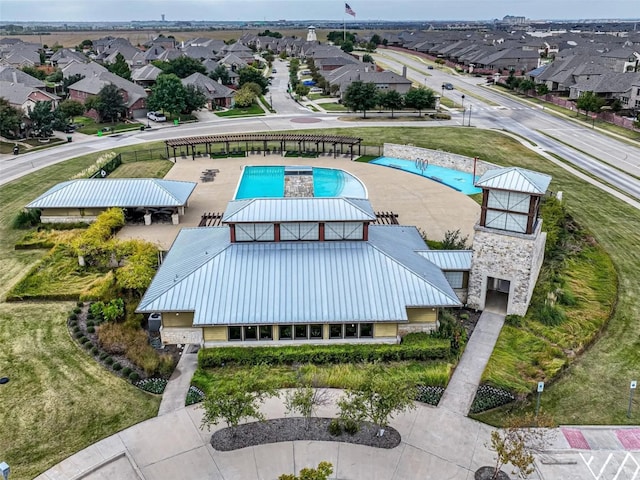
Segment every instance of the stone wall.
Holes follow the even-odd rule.
[[[51,216],[41,216],[40,219],[41,223],[91,223],[97,220],[97,216],[84,215],[84,216],[77,215],[77,216],[70,215],[66,216],[58,216],[55,215]]]
[[[161,327],[160,332],[163,345],[172,344],[192,344],[203,345],[203,341],[202,328],[192,328],[170,327]]]
[[[429,164],[449,168],[468,173],[473,174],[474,170],[474,160],[473,158],[446,152],[438,150],[434,150],[412,146],[385,143],[383,149],[383,155],[389,157],[414,161],[418,159],[423,159],[428,160]],[[488,170],[495,169],[500,167],[496,165],[479,159],[476,163],[476,175],[481,176]]]
[[[509,299],[507,309],[507,314],[524,315],[528,308],[531,297],[540,269],[544,254],[544,247],[546,240],[546,233],[541,232],[541,221],[539,221],[534,234],[530,235],[499,231],[482,227],[476,224],[474,238],[472,246],[473,252],[472,266],[469,281],[469,287],[467,303],[471,308],[484,309],[485,303],[488,277],[510,281]]]
[[[430,332],[436,330],[438,325],[436,321],[432,323],[416,323],[398,324],[398,336],[402,337],[407,334],[417,332]]]

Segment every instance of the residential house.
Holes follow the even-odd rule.
[[[25,115],[28,115],[30,109],[33,109],[36,103],[42,101],[52,101],[52,111],[57,108],[60,99],[58,96],[35,87],[19,83],[0,81],[0,97],[4,98],[8,101],[10,105],[23,111]]]
[[[135,83],[144,87],[150,87],[154,85],[156,81],[158,76],[164,72],[157,67],[151,64],[149,64],[142,67],[133,69],[131,72],[131,80]]]
[[[353,82],[358,81],[365,83],[374,83],[377,89],[385,93],[389,91],[394,90],[402,94],[408,93],[413,83],[405,77],[390,71],[377,72],[374,66],[361,62],[356,64],[349,64],[322,75],[331,86],[335,85],[339,85],[339,95],[342,96]]]
[[[181,80],[184,86],[191,85],[198,89],[204,95],[207,100],[207,108],[210,110],[214,110],[218,108],[232,108],[235,92],[235,91],[219,82],[214,80],[207,76],[197,72]]]
[[[20,84],[27,86],[44,90],[46,86],[44,82],[12,66],[0,66],[0,81],[4,82]]]

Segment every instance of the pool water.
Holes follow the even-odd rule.
[[[248,166],[244,168],[234,199],[261,198],[284,198],[285,186],[285,166]],[[367,193],[363,184],[354,176],[342,170],[337,169],[312,167],[314,197],[336,197],[367,198]],[[296,170],[291,167],[286,167],[292,170]]]
[[[474,179],[472,174],[452,169],[429,164],[423,171],[421,170],[416,162],[412,160],[399,159],[391,157],[380,157],[370,162],[370,163],[394,168],[419,175],[429,179],[446,185],[467,195],[481,193],[481,189],[474,186]]]

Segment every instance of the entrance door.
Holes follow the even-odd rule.
[[[510,282],[511,281],[492,277],[487,277],[487,288],[485,302],[485,309],[500,312],[506,312],[507,310],[510,287]]]

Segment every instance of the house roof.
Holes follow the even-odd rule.
[[[289,222],[340,221],[376,221],[376,215],[367,199],[341,198],[328,198],[316,197],[310,198],[288,197],[286,198],[258,198],[242,200],[236,200],[229,202],[222,219],[223,223],[242,223],[273,222],[278,221]]]
[[[235,93],[235,91],[203,74],[197,72],[181,80],[184,86],[191,85],[197,88],[200,92],[204,94],[207,99],[226,98],[232,97]]]
[[[61,208],[120,207],[124,208],[145,207],[163,207],[184,206],[195,188],[196,183],[190,182],[164,180],[145,178],[106,179],[80,179],[63,182],[56,185],[27,205],[26,208]]]
[[[69,89],[84,92],[93,95],[97,95],[104,86],[111,84],[115,85],[118,89],[125,90],[127,94],[126,104],[128,108],[141,98],[146,98],[147,94],[143,87],[116,75],[108,71],[105,71],[100,73],[90,74],[84,78],[73,84],[68,87]]]
[[[96,62],[82,63],[73,61],[62,67],[63,77],[66,78],[78,74],[82,75],[86,77],[109,71],[104,67]]]
[[[59,64],[65,64],[74,61],[82,63],[88,63],[89,59],[82,53],[67,48],[63,48],[54,53],[51,57],[50,60]]]
[[[476,181],[475,186],[482,188],[489,188],[522,192],[542,195],[546,192],[552,177],[548,175],[516,167],[509,167],[489,170],[482,175],[480,179]]]
[[[448,271],[463,271],[471,269],[471,265],[473,250],[422,250],[417,253],[436,265],[443,270]]]
[[[162,70],[151,64],[149,64],[142,67],[135,69],[131,70],[131,79],[135,81],[155,81],[160,74],[162,74]]]
[[[29,87],[41,88],[45,88],[45,83],[38,79],[32,76],[27,74],[16,68],[11,66],[0,66],[0,81],[14,83],[22,84]]]
[[[58,96],[36,88],[24,85],[24,84],[0,81],[0,97],[5,98],[10,104],[22,107],[29,98],[34,92],[39,96],[42,96],[46,98],[40,98],[33,101],[44,100],[59,100]]]
[[[411,227],[370,226],[370,241],[303,242],[271,242],[229,243],[229,227],[217,227],[182,229],[138,307],[139,312],[194,311],[194,325],[282,324],[299,323],[407,321],[406,307],[459,306],[460,302],[439,269],[417,254],[401,260],[389,254],[381,244],[391,245],[406,235],[412,238]]]

